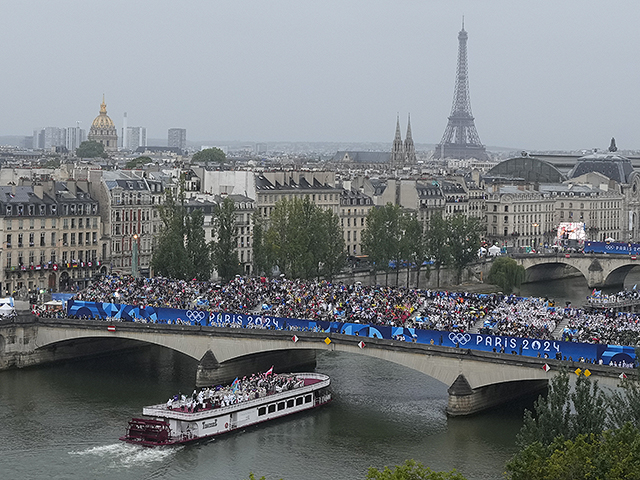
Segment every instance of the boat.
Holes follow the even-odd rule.
[[[177,395],[169,399],[166,403],[143,407],[143,416],[148,418],[134,418],[129,421],[126,434],[119,440],[132,444],[152,447],[191,443],[324,405],[332,400],[329,376],[318,373],[293,373],[289,374],[263,374],[240,380],[236,379],[231,385],[225,387],[219,386],[195,391],[191,396]]]

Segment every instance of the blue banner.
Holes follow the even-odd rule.
[[[634,364],[636,356],[634,347],[600,344],[582,343],[507,336],[454,332],[332,321],[319,321],[283,318],[257,314],[239,314],[220,312],[210,312],[203,310],[186,310],[70,300],[67,305],[67,313],[73,316],[149,323],[227,327],[232,326],[248,328],[336,333],[366,338],[376,338],[489,352],[499,352],[517,355],[578,361],[582,358],[598,364],[601,359],[603,364],[616,363]]]

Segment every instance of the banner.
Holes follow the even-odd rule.
[[[442,331],[333,321],[319,321],[284,318],[255,314],[237,314],[222,312],[210,312],[203,310],[186,310],[70,300],[67,304],[67,313],[72,316],[148,323],[265,329],[335,333],[358,337],[375,338],[448,347],[535,357],[578,361],[582,359],[597,363],[633,364],[636,357],[634,347],[600,344],[582,343],[507,336]]]

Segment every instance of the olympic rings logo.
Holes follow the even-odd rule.
[[[449,339],[455,344],[465,345],[466,344],[471,340],[471,335],[467,334],[452,332],[453,333],[449,333]]]
[[[188,310],[186,313],[187,318],[191,321],[193,321],[197,322],[205,319],[206,317],[206,312],[202,311],[196,311]]]

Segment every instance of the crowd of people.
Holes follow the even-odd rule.
[[[192,413],[213,408],[219,408],[264,397],[268,395],[301,387],[305,385],[304,380],[289,374],[273,374],[273,367],[270,371],[260,374],[253,374],[249,377],[237,378],[232,384],[225,386],[220,385],[213,387],[208,387],[193,391],[191,395],[185,395],[180,392],[167,400],[166,405],[167,409]]]
[[[237,277],[224,285],[199,281],[172,280],[160,277],[148,278],[136,278],[129,276],[107,276],[77,294],[74,299],[86,301],[234,313],[257,314],[275,317],[334,321],[419,328],[465,333],[475,330],[481,333],[542,339],[562,339],[572,341],[640,346],[640,318],[637,314],[616,312],[612,309],[588,311],[579,308],[555,306],[551,300],[542,298],[523,298],[512,295],[463,293],[378,286],[369,286],[318,281]],[[620,293],[620,297],[636,298],[639,293]]]

